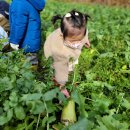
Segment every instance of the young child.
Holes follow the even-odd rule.
[[[86,47],[90,47],[90,45],[88,37],[88,29],[86,29],[86,26],[89,16],[90,15],[84,14],[75,10],[72,10],[72,11],[66,14],[62,17],[59,15],[54,16],[52,20],[53,24],[59,19],[61,20],[61,24],[60,28],[59,28],[50,34],[47,38],[44,45],[44,53],[46,58],[51,57],[53,58],[53,67],[55,71],[55,81],[59,84],[61,92],[67,97],[71,96],[69,94],[69,93],[65,87],[64,88],[65,84],[68,80],[69,71],[73,71],[74,65],[77,64],[78,64],[78,59],[80,55],[82,47],[85,45]]]
[[[3,38],[8,38],[9,32],[9,4],[5,1],[0,1],[0,39]]]

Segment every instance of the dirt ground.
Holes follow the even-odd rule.
[[[111,6],[119,6],[130,7],[130,0],[60,0],[58,1],[62,1],[69,2],[67,1],[72,2],[83,2],[92,3],[96,3],[103,4]]]

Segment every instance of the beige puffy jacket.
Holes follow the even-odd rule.
[[[86,35],[82,41],[82,42],[79,48],[77,49],[71,48],[65,45],[64,42],[63,35],[59,27],[58,29],[51,33],[47,38],[44,45],[44,53],[46,58],[52,57],[54,61],[53,66],[55,71],[55,75],[56,81],[60,84],[64,84],[68,81],[69,67],[70,62],[72,62],[72,58],[74,62],[78,60],[79,56],[80,56],[81,50],[83,46],[86,42],[88,38],[87,33]]]

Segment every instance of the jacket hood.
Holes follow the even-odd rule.
[[[32,5],[32,6],[38,10],[38,11],[42,11],[45,6],[46,2],[46,0],[28,0]]]

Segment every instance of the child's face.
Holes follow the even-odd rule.
[[[67,41],[73,42],[80,41],[84,38],[84,34],[80,34],[78,35],[68,36],[64,39]]]
[[[76,31],[71,34],[65,37],[65,41],[69,41],[71,44],[75,43],[79,44],[77,43],[81,42],[84,37],[84,31]]]

